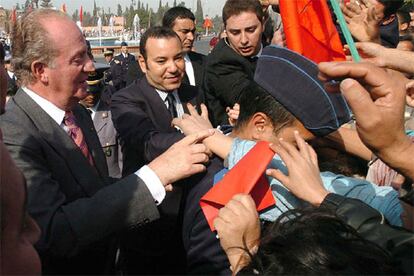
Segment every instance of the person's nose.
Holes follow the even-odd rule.
[[[194,41],[194,37],[195,37],[193,32],[189,32],[188,34],[187,32],[187,39],[191,41]]]
[[[87,59],[83,69],[84,69],[84,71],[89,73],[90,72],[91,72],[95,71],[95,67],[93,62],[91,58],[87,57]]]
[[[244,45],[248,44],[248,37],[245,32],[241,32],[241,39],[240,41],[242,45]]]

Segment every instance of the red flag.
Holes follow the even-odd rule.
[[[13,9],[10,15],[10,19],[13,24],[16,23],[17,19],[16,8],[13,8]]]
[[[332,19],[326,0],[280,0],[279,4],[280,8],[287,45],[288,48],[303,55],[317,63],[324,61],[341,61],[346,59],[339,36]]]
[[[202,197],[200,201],[200,205],[212,232],[214,228],[213,220],[217,217],[220,208],[229,202],[234,195],[242,193],[251,195],[255,202],[257,210],[260,211],[275,205],[275,200],[271,191],[269,183],[264,175],[264,172],[275,153],[269,147],[269,143],[261,141],[256,144],[227,174]]]
[[[81,4],[79,14],[79,20],[82,26],[83,16],[83,8]]]

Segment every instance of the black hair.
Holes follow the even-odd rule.
[[[399,8],[400,9],[403,6],[404,2],[404,0],[377,0],[382,4],[383,4],[385,8],[384,11],[384,19],[386,19],[393,14],[395,14]]]
[[[232,16],[241,14],[243,12],[251,12],[255,13],[259,21],[262,22],[265,14],[259,1],[257,0],[227,0],[223,8],[222,13],[222,19],[225,26],[228,19]]]
[[[2,43],[0,43],[0,64],[3,64],[4,63],[5,55],[5,51]]]
[[[162,19],[162,26],[164,27],[173,28],[175,20],[178,18],[179,19],[189,19],[193,21],[195,21],[195,17],[193,13],[188,9],[184,7],[178,6],[176,7],[170,8],[170,9],[166,11]]]
[[[409,41],[414,44],[413,38],[414,39],[412,35],[410,34],[405,34],[407,35],[403,35],[399,36],[399,40],[400,42],[403,41]]]
[[[411,21],[411,17],[409,12],[404,10],[401,10],[401,9],[397,11],[397,14],[400,25],[401,24],[407,23],[408,25]]]
[[[180,45],[181,45],[181,41],[177,34],[171,29],[166,27],[160,26],[156,26],[148,29],[142,36],[140,40],[140,53],[144,58],[145,62],[147,60],[146,45],[148,39],[151,38],[159,39],[164,38],[176,38],[180,41]]]
[[[264,229],[257,255],[251,256],[252,261],[240,274],[246,274],[255,271],[262,275],[278,275],[282,274],[293,275],[303,274],[322,275],[339,275],[344,274],[353,275],[400,274],[388,253],[376,244],[363,238],[351,227],[338,218],[332,210],[320,208],[310,208],[299,210],[292,210],[283,214],[273,223]]]
[[[253,82],[245,88],[244,88],[237,101],[240,106],[240,111],[238,119],[235,128],[236,131],[245,126],[255,113],[260,112],[264,113],[270,118],[276,133],[284,127],[292,125],[295,120],[295,116],[291,113],[282,105],[271,95],[265,90],[257,84]]]

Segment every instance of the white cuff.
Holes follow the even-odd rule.
[[[135,174],[142,179],[145,184],[149,190],[155,201],[157,205],[161,204],[161,203],[164,199],[166,195],[166,192],[164,186],[158,177],[153,170],[146,165],[142,167],[135,173]]]

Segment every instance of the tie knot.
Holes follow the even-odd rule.
[[[64,116],[64,120],[63,122],[66,126],[75,125],[75,117],[72,111],[66,111]]]

